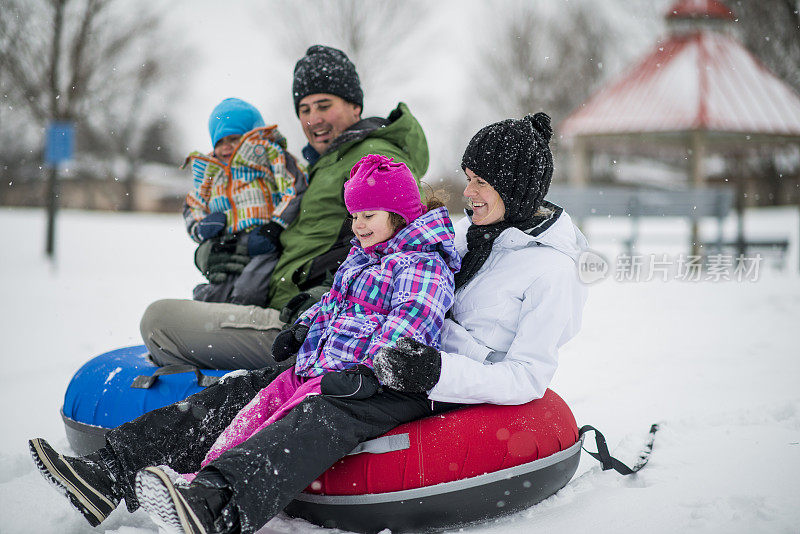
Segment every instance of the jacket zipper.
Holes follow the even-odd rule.
[[[228,178],[227,182],[226,195],[231,205],[231,225],[232,233],[235,233],[237,231],[238,223],[238,219],[236,207],[236,204],[234,200],[232,191],[233,185],[232,180],[233,182],[232,173],[229,165],[224,168],[224,169]]]

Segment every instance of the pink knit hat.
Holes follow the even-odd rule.
[[[380,155],[369,154],[365,156],[353,166],[350,172],[350,179],[344,184],[344,198],[347,209],[350,213],[379,210],[397,213],[408,223],[427,212],[427,208],[422,202],[417,182],[405,163],[395,163],[393,159]]]

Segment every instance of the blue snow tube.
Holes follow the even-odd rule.
[[[110,429],[135,419],[147,412],[176,402],[202,390],[230,371],[198,369],[188,365],[157,366],[149,359],[147,350],[143,344],[114,350],[91,359],[75,373],[65,393],[62,415],[68,440],[73,450],[81,455],[93,452],[105,444],[104,435]]]

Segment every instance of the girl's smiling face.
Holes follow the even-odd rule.
[[[473,211],[472,219],[472,223],[478,225],[488,225],[504,220],[505,206],[503,201],[498,192],[487,182],[478,176],[467,167],[465,173],[467,177],[467,184],[463,194],[467,199]]]
[[[391,224],[389,211],[373,210],[352,213],[352,229],[363,249],[375,245],[391,238],[395,232],[394,226]]]

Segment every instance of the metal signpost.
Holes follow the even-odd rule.
[[[45,153],[45,164],[50,167],[47,190],[47,216],[46,255],[52,259],[54,255],[55,220],[57,208],[57,182],[59,166],[64,162],[72,159],[74,151],[74,124],[70,121],[51,121],[46,128]]]

